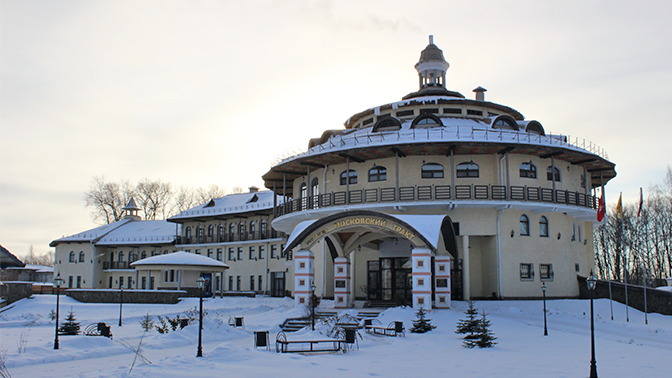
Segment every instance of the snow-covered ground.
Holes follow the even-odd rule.
[[[362,333],[359,350],[321,354],[276,354],[274,344],[278,326],[285,318],[303,315],[290,299],[266,298],[240,298],[206,299],[204,305],[208,312],[203,331],[203,358],[196,358],[198,330],[197,324],[164,335],[150,330],[142,340],[141,353],[151,364],[138,358],[129,375],[136,354],[125,345],[138,346],[144,333],[139,322],[144,314],[173,316],[198,305],[198,299],[188,298],[175,305],[123,304],[123,327],[118,327],[119,306],[112,304],[85,304],[61,295],[61,323],[71,307],[82,327],[101,320],[112,326],[113,338],[78,336],[60,336],[60,350],[53,350],[54,324],[47,315],[55,306],[55,295],[38,295],[18,302],[0,315],[0,349],[4,351],[7,368],[12,377],[286,377],[415,377],[438,376],[469,377],[588,377],[590,356],[590,309],[588,300],[547,300],[549,336],[543,337],[543,313],[541,301],[476,301],[476,307],[487,312],[499,345],[490,349],[464,349],[460,338],[454,332],[458,319],[464,318],[465,302],[455,302],[451,310],[433,310],[428,316],[437,329],[425,334],[406,333],[406,338],[377,336]],[[595,300],[596,318],[596,358],[600,377],[669,377],[672,352],[672,316],[648,314],[649,325],[644,325],[644,313],[630,309],[630,322],[625,322],[625,306],[614,302],[615,321],[610,320],[609,300]],[[411,308],[394,308],[383,312],[379,318],[384,325],[394,320],[403,320],[408,331],[416,314]],[[252,347],[254,330],[269,330],[273,349],[269,351]],[[245,329],[227,326],[229,316],[245,316]],[[26,341],[26,353],[18,353],[18,347],[22,339]]]

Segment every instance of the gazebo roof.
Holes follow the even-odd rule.
[[[139,270],[145,270],[157,266],[178,266],[184,269],[195,268],[208,268],[218,270],[222,270],[230,268],[227,264],[209,257],[181,251],[177,252],[154,256],[139,260],[129,264]]]

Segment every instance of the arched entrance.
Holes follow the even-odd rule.
[[[416,306],[431,306],[432,298],[441,292],[441,307],[450,306],[450,261],[457,253],[452,223],[446,216],[428,215],[407,215],[397,216],[371,211],[358,210],[339,213],[317,220],[303,222],[297,226],[288,241],[286,252],[295,248],[295,297],[300,305],[311,293],[311,284],[320,284],[314,282],[314,255],[311,249],[317,242],[322,240],[334,264],[334,291],[335,307],[349,307],[356,296],[373,302],[380,301],[396,304],[412,304]]]

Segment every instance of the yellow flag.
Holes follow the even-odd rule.
[[[619,218],[621,218],[623,217],[622,198],[622,191],[619,195],[619,199],[617,203],[616,210]]]

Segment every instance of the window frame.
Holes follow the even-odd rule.
[[[356,170],[350,169],[349,170],[345,170],[340,174],[340,178],[339,183],[341,186],[350,184],[351,185],[357,184],[358,180],[358,174]]]
[[[524,162],[519,165],[519,176],[522,178],[538,179],[537,168],[535,164],[534,164],[530,161],[531,162]],[[522,166],[527,165],[530,169],[526,169]]]
[[[519,219],[520,230],[519,228],[520,237],[521,236],[530,236],[530,223],[528,215],[522,214]]]
[[[382,166],[373,166],[368,172],[368,182],[379,182],[386,181],[387,179],[387,171],[386,167]]]
[[[539,264],[540,277],[540,281],[544,282],[545,281],[553,281],[554,278],[553,265],[552,263],[548,263],[544,264]]]
[[[521,282],[522,281],[534,281],[534,264],[530,263],[520,263],[519,273]],[[523,270],[525,269],[523,268],[529,268],[527,269]]]
[[[455,170],[456,178],[480,178],[480,166],[472,160],[473,161],[459,163],[455,166]],[[475,165],[476,169],[472,169]]]
[[[549,231],[549,222],[547,217],[545,216],[541,216],[539,222],[539,236],[542,237],[549,237],[550,232]],[[545,229],[544,231],[544,227],[545,225]]]
[[[556,166],[550,166],[548,167],[547,168],[547,181],[550,181],[561,182],[562,177],[561,176],[560,169]],[[553,178],[555,175],[556,179],[554,180]]]
[[[421,179],[441,179],[445,178],[445,170],[442,164],[432,162],[428,163],[424,163],[421,168]],[[435,166],[437,168],[431,168]]]

